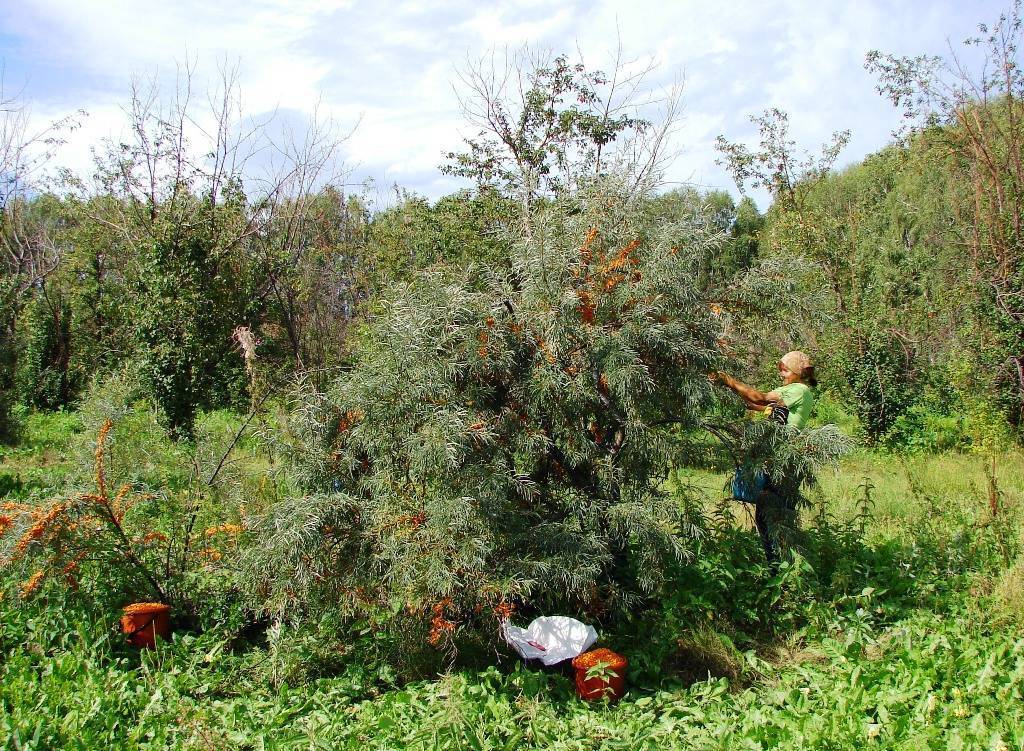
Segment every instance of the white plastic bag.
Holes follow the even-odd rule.
[[[539,659],[546,667],[577,656],[590,647],[597,639],[597,633],[593,626],[587,625],[573,618],[562,616],[543,616],[537,618],[525,629],[512,625],[508,620],[502,623],[501,632],[504,639],[519,654],[525,659]]]

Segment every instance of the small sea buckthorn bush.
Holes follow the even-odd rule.
[[[203,612],[221,620],[230,616],[232,593],[238,592],[231,570],[244,530],[242,524],[215,520],[194,481],[183,488],[151,486],[137,479],[147,468],[119,468],[122,445],[115,440],[114,421],[108,418],[98,429],[92,451],[92,474],[87,491],[70,488],[52,496],[39,493],[21,501],[6,500],[0,508],[0,555],[8,576],[4,577],[11,597],[24,600],[40,594],[47,587],[56,587],[92,599],[111,609],[135,598],[173,603],[179,615],[202,619]],[[122,425],[131,428],[138,415],[122,415]]]

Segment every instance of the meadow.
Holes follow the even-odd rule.
[[[118,612],[68,588],[47,585],[37,597],[22,601],[8,595],[0,605],[0,747],[15,749],[373,749],[428,748],[473,749],[1024,748],[1024,560],[1020,557],[1024,462],[1019,449],[990,454],[894,454],[859,452],[822,476],[791,556],[775,573],[766,567],[743,505],[722,499],[725,474],[679,470],[672,481],[706,489],[708,527],[697,559],[680,565],[666,597],[632,620],[601,631],[601,641],[630,658],[628,693],[618,705],[588,704],[578,699],[565,672],[529,669],[507,653],[460,655],[439,675],[424,678],[396,672],[378,657],[382,636],[371,624],[291,628],[287,622],[247,624],[236,607],[212,605],[198,622],[178,624],[172,640],[149,652],[131,649],[117,629]],[[30,415],[20,447],[3,449],[0,479],[10,500],[59,486],[73,471],[73,444],[84,437],[82,418],[72,413]],[[238,472],[252,480],[267,469],[256,442],[244,444]],[[229,413],[200,416],[200,427],[238,423]]]
[[[865,51],[864,67],[905,124],[886,147],[852,162],[841,154],[854,136],[843,124],[818,150],[799,145],[788,114],[774,105],[715,141],[716,158],[738,191],[669,182],[684,91],[620,50],[604,71],[571,54],[528,46],[465,64],[454,82],[464,119],[460,145],[438,167],[454,192],[430,200],[403,187],[354,186],[340,163],[346,137],[315,117],[304,135],[243,109],[237,70],[205,83],[180,70],[172,88],[133,83],[123,103],[122,138],[95,140],[90,175],[65,170],[56,157],[77,116],[35,132],[31,96],[16,94],[0,107],[0,495],[0,746],[5,749],[960,749],[1024,749],[1024,150],[1023,0],[978,28],[965,58]],[[525,666],[499,638],[504,624],[555,614],[575,616],[597,627],[601,645],[628,657],[627,692],[618,703],[583,703],[567,670]],[[750,507],[730,498],[736,469],[738,494],[801,510],[780,562],[755,531]],[[169,637],[142,651],[128,644],[121,615],[130,606],[170,613]],[[246,165],[273,156],[259,179]]]

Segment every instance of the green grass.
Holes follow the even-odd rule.
[[[991,466],[993,455],[961,453],[899,455],[861,451],[845,459],[840,469],[823,471],[819,479],[821,485],[811,496],[814,502],[843,519],[849,519],[860,510],[866,486],[870,486],[872,533],[879,537],[900,537],[934,516],[937,509],[944,515],[954,512],[975,517],[984,512],[988,491],[987,471]],[[1024,506],[1024,450],[1001,451],[994,455],[996,483],[1006,505],[1013,508]],[[673,481],[691,486],[711,499],[723,498],[731,474],[692,470],[675,470]]]
[[[1013,451],[996,456],[1000,516],[992,520],[985,458],[973,455],[919,455],[909,458],[864,453],[848,459],[836,474],[823,476],[816,509],[805,514],[801,554],[776,576],[759,562],[755,536],[735,526],[737,504],[728,505],[696,562],[680,568],[676,589],[660,605],[601,637],[631,658],[630,691],[618,706],[590,705],[576,699],[568,676],[528,670],[507,656],[492,655],[490,667],[463,667],[432,680],[404,683],[366,658],[373,644],[354,634],[261,626],[244,635],[228,616],[200,634],[183,629],[155,652],[131,652],[116,634],[116,613],[52,586],[32,602],[0,601],[0,747],[16,749],[465,749],[1024,749],[1024,636],[1022,594],[1021,522],[1024,505],[1024,455]],[[80,429],[72,417],[42,417],[28,421],[29,447],[3,450],[1,469],[44,486],[69,471],[58,458]],[[726,475],[688,472],[682,479],[720,498]],[[228,415],[208,417],[209,432],[227,436],[234,424]],[[253,452],[245,458],[252,468],[263,466]],[[870,518],[857,517],[870,497]]]
[[[24,498],[35,490],[45,490],[59,486],[70,466],[68,459],[69,444],[81,429],[80,419],[75,413],[61,412],[33,413],[27,415],[21,428],[21,439],[18,446],[0,446],[0,497]]]
[[[862,453],[845,460],[840,473],[826,473],[821,477],[822,495],[840,513],[848,513],[855,508],[859,487],[868,481],[872,487],[873,515],[881,533],[888,524],[896,528],[912,527],[934,514],[937,508],[948,513],[951,503],[961,512],[975,514],[982,510],[987,493],[986,468],[990,466],[991,456],[980,454],[918,454],[905,457]],[[1024,499],[1024,453],[1018,450],[995,454],[996,481],[1010,505],[1019,506]]]
[[[1024,738],[1024,640],[996,632],[962,614],[952,617],[923,612],[880,628],[865,617],[816,642],[803,661],[759,668],[767,675],[750,688],[736,692],[722,679],[648,691],[635,689],[615,707],[589,706],[573,697],[568,679],[520,669],[460,672],[358,701],[358,679],[350,675],[277,690],[243,678],[254,656],[226,654],[214,638],[185,636],[156,654],[128,655],[113,647],[105,636],[93,642],[82,633],[30,635],[29,648],[8,651],[0,697],[4,708],[0,731],[10,748],[257,748],[280,749],[331,748],[548,748],[552,749],[769,748],[1000,748],[1020,748]]]

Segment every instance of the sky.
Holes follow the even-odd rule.
[[[276,122],[300,129],[312,119],[329,123],[342,138],[345,182],[353,192],[366,183],[380,204],[396,184],[433,200],[468,184],[439,172],[444,152],[458,150],[464,136],[473,134],[461,115],[457,91],[458,73],[470,61],[524,45],[581,56],[589,68],[608,69],[619,44],[629,59],[654,59],[658,66],[647,80],[655,91],[683,81],[682,114],[672,145],[678,155],[665,173],[665,188],[684,185],[737,190],[716,160],[715,137],[755,144],[757,131],[748,118],[772,106],[787,110],[796,143],[813,151],[835,131],[849,128],[853,136],[839,163],[853,162],[884,146],[899,123],[898,113],[874,89],[874,80],[863,68],[864,56],[871,48],[902,55],[943,54],[1005,10],[1007,2],[948,0],[718,0],[511,2],[348,0],[179,0],[157,3],[127,0],[0,0],[0,47],[4,92],[20,94],[38,125],[84,110],[54,161],[85,175],[91,168],[90,148],[105,138],[123,139],[126,107],[133,79],[157,79],[165,93],[172,90],[175,71],[187,62],[197,91],[212,86],[221,67],[236,67],[244,112],[257,119],[276,113]]]

